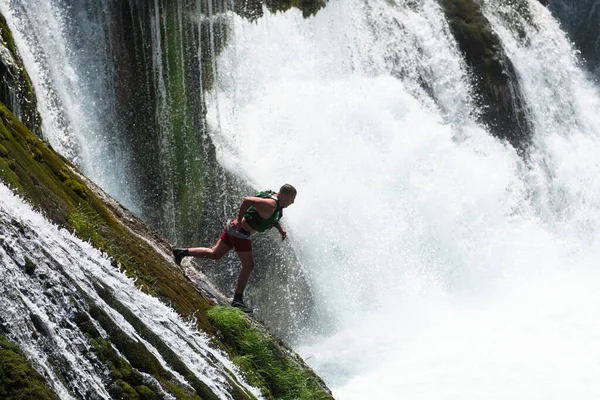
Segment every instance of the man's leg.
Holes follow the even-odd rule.
[[[253,253],[250,249],[250,251],[237,251],[238,256],[240,259],[242,266],[241,270],[239,274],[236,286],[234,297],[231,305],[240,309],[247,313],[251,313],[253,312],[252,308],[248,307],[243,300],[243,294],[254,266]]]
[[[215,245],[211,248],[197,247],[199,248],[189,248],[188,251],[189,256],[201,258],[206,258],[216,260],[222,258],[225,254],[231,250],[231,247],[226,244],[223,240],[219,239]]]
[[[174,248],[173,251],[174,258],[177,265],[180,265],[183,258],[190,256],[202,258],[207,258],[215,260],[219,259],[225,255],[232,247],[232,244],[225,242],[221,237],[212,248],[197,247],[199,248],[187,248],[183,249],[179,248]]]
[[[238,277],[235,293],[243,296],[244,291],[254,267],[253,251],[248,251],[244,252],[236,252],[241,262],[242,267]]]

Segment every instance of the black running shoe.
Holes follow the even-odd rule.
[[[172,253],[173,251],[174,260],[176,264],[180,266],[183,258],[184,257],[189,255],[188,249],[173,248]]]
[[[246,313],[253,313],[253,309],[248,306],[241,300],[233,300],[231,304],[232,307],[238,308]]]

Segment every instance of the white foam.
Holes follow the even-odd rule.
[[[536,147],[527,163],[473,121],[474,109],[464,67],[434,2],[402,6],[390,2],[332,1],[314,17],[303,19],[298,11],[266,15],[253,24],[236,17],[232,45],[221,54],[218,65],[220,80],[209,99],[209,116],[220,161],[261,188],[288,182],[298,187],[298,198],[286,213],[289,235],[313,281],[323,330],[297,346],[303,356],[321,374],[339,399],[470,399],[595,398],[599,395],[600,346],[597,287],[600,281],[594,262],[600,255],[597,236],[596,146],[600,144],[594,131],[550,139],[546,148]],[[580,118],[583,103],[596,104],[595,92],[573,77],[579,66],[560,71],[574,86],[575,93],[586,93],[562,119],[597,126]],[[419,70],[426,84],[435,89],[431,98],[414,83]],[[532,116],[537,138],[548,130]],[[553,64],[539,59],[546,64],[546,79],[553,83]],[[536,94],[526,92],[526,101],[535,107]],[[392,52],[399,46],[408,56]],[[536,18],[544,11],[533,7]],[[428,41],[417,30],[427,31]],[[387,29],[387,37],[376,36]]]

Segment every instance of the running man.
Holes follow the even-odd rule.
[[[252,246],[252,236],[257,233],[261,233],[275,227],[284,241],[288,233],[280,226],[279,221],[283,215],[283,209],[294,203],[297,192],[292,185],[286,184],[281,187],[277,193],[270,191],[261,192],[254,197],[245,197],[242,202],[236,219],[228,224],[217,242],[212,248],[201,247],[193,248],[174,248],[173,253],[175,261],[179,266],[183,258],[187,256],[217,260],[221,258],[232,249],[236,251],[242,267],[238,277],[233,300],[231,305],[241,309],[246,312],[253,312],[243,301],[243,294],[251,273],[254,268],[254,262]]]

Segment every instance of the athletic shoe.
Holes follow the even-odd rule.
[[[183,258],[184,257],[189,255],[188,249],[185,249],[175,248],[172,250],[173,254],[175,263],[180,266]]]
[[[246,313],[253,313],[253,309],[246,305],[243,301],[239,300],[233,300],[231,304],[232,307],[238,308]]]

